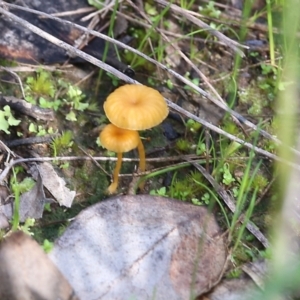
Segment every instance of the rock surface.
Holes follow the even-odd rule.
[[[52,300],[56,299],[65,300],[78,300],[71,286],[47,256],[44,252],[39,244],[23,232],[16,232],[1,242],[0,249],[0,299],[19,300]]]
[[[225,246],[219,232],[219,228],[214,219],[205,208],[162,197],[156,197],[145,195],[133,196],[114,197],[90,207],[80,213],[68,229],[56,242],[50,257],[69,281],[81,299],[173,299],[187,299],[191,296],[199,295],[209,290],[218,279],[223,269],[226,258]]]

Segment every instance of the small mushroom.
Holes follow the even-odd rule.
[[[145,164],[145,155],[144,148],[139,135],[137,131],[130,130],[118,128],[118,127],[112,124],[108,124],[101,132],[99,136],[100,141],[103,146],[109,150],[117,153],[117,161],[116,166],[114,170],[113,176],[113,180],[112,184],[108,188],[108,193],[113,194],[116,190],[118,186],[118,176],[121,168],[122,162],[122,153],[127,152],[137,147],[139,152],[140,158],[140,168],[145,168],[145,166],[141,165],[143,159],[143,164]]]
[[[166,103],[162,95],[157,90],[143,85],[133,84],[128,84],[118,88],[114,92],[109,95],[104,103],[104,110],[110,122],[120,128],[131,130],[143,130],[151,128],[161,123],[167,116],[169,111]],[[140,171],[144,172],[146,167],[145,158],[145,151],[142,142],[140,141],[138,149],[139,150],[140,162],[139,167]],[[142,188],[143,184],[139,186]]]
[[[131,130],[143,130],[151,128],[161,123],[168,115],[168,108],[166,102],[161,94],[157,90],[143,85],[133,84],[128,84],[118,88],[108,96],[104,104],[104,110],[110,122],[118,127]]]

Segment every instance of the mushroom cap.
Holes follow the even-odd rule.
[[[143,85],[133,84],[127,84],[117,89],[109,95],[104,103],[104,110],[109,121],[118,127],[131,130],[143,130],[151,128],[161,123],[168,115],[168,108],[166,102],[161,94],[157,90]]]
[[[127,152],[137,147],[140,140],[140,139],[139,135],[137,131],[130,130],[118,128],[118,127],[112,124],[109,124],[105,126],[105,127],[101,132],[99,136],[100,141],[103,146],[104,147],[109,150],[112,151],[119,153],[123,152]]]

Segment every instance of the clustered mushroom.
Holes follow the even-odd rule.
[[[118,176],[121,168],[122,160],[122,153],[127,152],[138,147],[139,159],[139,168],[142,172],[146,170],[145,153],[143,144],[137,131],[149,129],[161,123],[168,116],[168,107],[162,95],[157,90],[143,85],[132,84],[128,84],[118,88],[114,92],[109,95],[104,103],[104,110],[108,119],[113,124],[108,124],[102,131],[99,136],[101,144],[106,148],[117,153],[117,163],[113,175],[113,181],[107,190],[110,194],[114,193],[118,186]]]

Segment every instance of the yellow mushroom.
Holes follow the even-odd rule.
[[[113,177],[113,183],[109,186],[108,191],[109,194],[113,194],[116,190],[118,186],[118,176],[121,168],[122,162],[122,153],[127,152],[137,147],[138,147],[140,153],[139,144],[140,146],[141,142],[139,135],[137,131],[130,130],[118,128],[118,127],[112,124],[108,124],[101,132],[99,136],[100,141],[103,147],[109,150],[117,153],[117,161],[116,166],[114,170]]]
[[[130,130],[143,130],[151,128],[161,123],[168,115],[168,107],[162,95],[157,90],[143,85],[133,84],[128,84],[118,88],[114,92],[109,95],[104,103],[104,110],[109,121],[117,127]],[[140,160],[139,168],[142,172],[145,171],[146,166],[145,157],[145,151],[141,140],[138,147]]]

